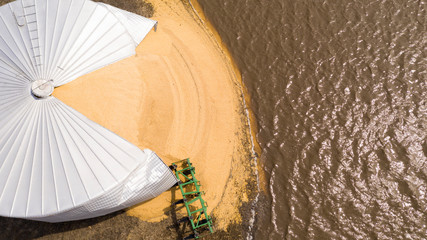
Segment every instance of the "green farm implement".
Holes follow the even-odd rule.
[[[193,237],[197,239],[203,236],[206,232],[213,233],[213,225],[211,216],[207,213],[207,202],[204,201],[202,197],[204,193],[201,189],[200,181],[197,180],[196,175],[195,168],[190,161],[190,159],[186,159],[173,163],[170,167],[174,172],[178,181],[178,185],[182,195],[182,199],[173,204],[184,204],[188,215],[185,219],[190,223],[193,233]]]

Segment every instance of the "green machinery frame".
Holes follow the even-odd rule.
[[[201,190],[200,180],[199,182],[195,175],[195,168],[191,163],[189,158],[172,163],[171,168],[174,172],[178,181],[178,185],[182,195],[183,199],[174,204],[182,203],[184,204],[188,215],[188,221],[190,222],[192,229],[194,233],[194,238],[200,238],[202,231],[208,231],[212,234],[214,232],[213,228],[213,224],[211,216],[207,212],[207,202],[203,200],[202,195],[206,194]]]

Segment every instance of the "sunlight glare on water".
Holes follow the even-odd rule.
[[[253,239],[427,239],[427,145],[426,141],[427,109],[427,40],[426,1],[364,0],[360,1],[302,0],[241,1],[221,0],[212,1],[200,0],[200,4],[230,50],[242,74],[243,80],[252,98],[252,107],[259,126],[257,137],[263,151],[259,161],[267,176],[268,192],[258,204]]]

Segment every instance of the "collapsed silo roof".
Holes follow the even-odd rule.
[[[176,183],[176,179],[169,169],[155,153],[149,150],[142,150],[108,130],[95,123],[51,95],[54,88],[67,83],[85,74],[135,54],[135,48],[157,22],[111,6],[86,0],[19,0],[0,7],[0,216],[6,216],[53,222],[76,220],[104,215],[149,199],[158,195]]]

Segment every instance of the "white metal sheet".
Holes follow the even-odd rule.
[[[50,89],[39,89],[52,81],[55,86],[63,85],[85,74],[134,54],[135,48],[152,28],[156,22],[111,6],[86,0],[19,0],[0,7],[0,215],[5,216],[53,222],[76,220],[104,215],[116,210],[128,207],[156,196],[176,183],[174,175],[156,154],[149,150],[141,150],[127,141],[85,117],[76,111],[50,95]]]

